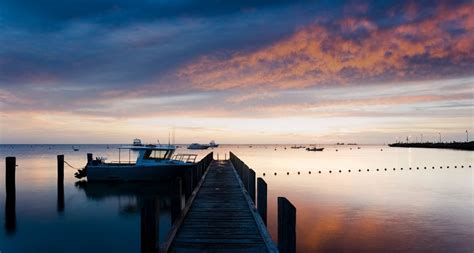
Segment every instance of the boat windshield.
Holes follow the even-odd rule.
[[[143,159],[152,160],[169,160],[171,157],[173,152],[170,150],[146,150],[144,154]]]

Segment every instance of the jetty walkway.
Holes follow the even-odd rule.
[[[174,233],[170,239],[167,252],[279,252],[269,235],[263,221],[254,205],[237,172],[230,160],[213,160],[204,175],[201,183],[196,190],[194,198],[188,207],[184,209],[182,217],[176,224]]]

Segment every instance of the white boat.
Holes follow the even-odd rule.
[[[131,145],[136,146],[143,146],[143,145],[140,139],[136,138],[133,140],[133,144]]]
[[[152,181],[168,179],[179,175],[194,164],[197,154],[180,154],[173,156],[176,148],[171,145],[148,145],[146,146],[125,146],[119,148],[119,162],[114,162],[106,163],[104,158],[98,158],[89,162],[83,170],[80,170],[74,175],[78,178],[87,177],[87,181]],[[128,161],[121,161],[121,150],[128,150]],[[138,153],[136,160],[133,162],[130,160],[132,153],[136,155]]]
[[[219,144],[216,144],[214,140],[211,140],[210,144],[209,142],[209,147],[214,148],[219,146]]]
[[[199,150],[208,149],[210,146],[206,144],[193,143],[189,145],[188,145],[187,149]]]

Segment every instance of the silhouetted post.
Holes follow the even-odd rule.
[[[254,170],[253,169],[249,169],[248,189],[248,192],[255,206],[255,192],[256,174]]]
[[[141,221],[141,253],[156,253],[156,245],[159,240],[158,228],[159,226],[159,199],[156,197],[151,197],[144,200],[143,206],[141,210],[140,223]]]
[[[265,181],[261,178],[259,177],[257,180],[257,209],[265,225],[267,225],[267,185]]]
[[[87,153],[87,164],[89,164],[93,159],[93,154],[91,153]]]
[[[184,178],[184,187],[186,203],[189,198],[190,197],[193,190],[193,182],[192,169],[188,169],[185,173]]]
[[[57,211],[59,212],[63,212],[64,210],[64,155],[58,155],[57,158]]]
[[[7,234],[13,234],[16,230],[16,188],[15,181],[16,161],[16,157],[6,157],[5,164],[5,179],[6,191],[5,214],[5,229]]]
[[[172,188],[171,209],[171,218],[173,224],[175,221],[180,215],[182,208],[182,183],[181,178],[175,178],[175,179],[172,184]]]
[[[58,183],[64,181],[64,155],[58,155],[57,158],[57,171],[58,179],[57,177]]]
[[[282,197],[278,197],[278,248],[281,253],[296,253],[296,209],[286,198]]]

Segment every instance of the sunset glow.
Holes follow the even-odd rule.
[[[196,8],[196,2],[181,1],[166,3],[137,3],[124,0],[117,3],[101,1],[87,7],[79,3],[38,4],[19,1],[1,1],[0,7],[0,143],[129,143],[134,138],[141,138],[146,142],[167,142],[169,133],[175,131],[177,143],[204,142],[214,139],[221,143],[333,143],[337,142],[386,143],[402,138],[423,134],[428,141],[437,140],[440,132],[446,141],[465,141],[465,131],[473,129],[474,67],[474,3],[469,1],[370,1],[362,3],[346,2],[242,1],[217,4],[212,1],[200,1],[201,8]]]

